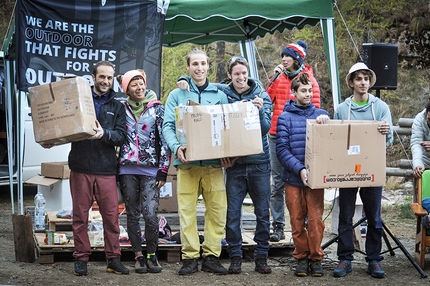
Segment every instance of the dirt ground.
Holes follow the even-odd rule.
[[[266,275],[260,274],[254,271],[254,262],[249,258],[245,260],[242,267],[243,272],[238,275],[231,275],[219,276],[203,272],[198,272],[190,276],[180,276],[176,273],[180,267],[180,263],[168,263],[164,260],[160,261],[164,271],[158,274],[136,274],[133,270],[134,262],[132,257],[123,256],[122,260],[131,271],[129,275],[118,275],[106,273],[106,265],[103,255],[92,256],[88,265],[89,275],[80,277],[73,275],[73,263],[70,255],[52,264],[29,263],[17,262],[15,260],[10,196],[8,188],[0,187],[0,255],[0,285],[89,285],[216,285],[309,285],[415,285],[429,282],[429,277],[424,280],[400,249],[394,249],[395,257],[385,252],[382,265],[386,273],[386,278],[380,279],[371,278],[366,272],[367,265],[364,260],[364,255],[356,252],[353,264],[353,272],[342,278],[334,278],[331,273],[337,262],[335,243],[325,249],[326,257],[323,262],[325,274],[322,278],[310,277],[298,278],[293,275],[295,263],[291,256],[292,249],[270,253],[269,264],[272,268],[272,274]],[[413,240],[415,229],[415,222],[413,218],[405,219],[398,219],[399,208],[389,208],[383,212],[383,219],[392,231],[409,252],[413,253]],[[330,232],[330,215],[326,221],[326,229],[325,242],[334,236]],[[33,199],[34,193],[25,194],[24,205],[30,205]],[[229,264],[229,259],[223,253],[222,262],[226,268]],[[387,245],[383,242],[383,251],[387,251]],[[396,246],[395,242],[390,239],[392,247]],[[430,268],[427,264],[427,270],[430,274]],[[325,212],[329,213],[329,206]]]

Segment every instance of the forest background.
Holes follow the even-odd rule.
[[[359,61],[363,43],[382,43],[398,45],[398,81],[396,90],[380,90],[380,97],[389,104],[393,119],[393,123],[397,124],[399,118],[412,118],[422,110],[430,96],[430,0],[336,0],[334,5],[336,44],[339,66],[340,93],[341,102],[351,93],[344,81],[345,76],[350,68],[355,62]],[[328,70],[327,61],[324,50],[324,44],[320,25],[306,27],[300,30],[294,29],[256,39],[257,59],[260,80],[266,85],[273,74],[273,68],[281,62],[280,53],[285,45],[303,39],[308,45],[306,63],[312,66],[321,90],[322,107],[333,115],[333,99]],[[189,44],[185,44],[172,48],[163,48],[162,65],[162,76],[160,97],[165,100],[170,91],[176,88],[176,82],[179,76],[186,74],[185,63],[185,57],[188,52],[196,47],[206,51],[210,58],[209,80],[213,82],[219,82],[227,76],[226,63],[231,56],[240,54],[239,46],[235,43],[216,42],[208,45],[200,46]],[[387,160],[387,165],[395,165],[398,159],[410,156],[409,143],[403,141],[408,139],[401,136],[395,136],[396,140],[392,146],[388,147]],[[0,11],[0,36],[5,37],[9,26],[15,1],[9,0],[1,0]]]

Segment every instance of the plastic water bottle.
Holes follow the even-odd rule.
[[[35,207],[34,210],[34,230],[36,231],[45,230],[45,217],[46,213],[45,208],[46,201],[42,193],[38,190],[38,191],[34,198]]]

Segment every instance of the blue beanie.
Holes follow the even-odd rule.
[[[298,61],[301,66],[306,58],[306,52],[308,47],[307,43],[301,40],[300,40],[296,42],[298,43],[287,44],[282,51],[281,56],[282,57],[285,55],[287,55]]]

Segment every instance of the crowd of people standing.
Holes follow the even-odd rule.
[[[205,52],[194,48],[186,57],[186,69],[189,74],[178,79],[178,88],[169,93],[165,106],[160,102],[156,94],[147,88],[146,75],[143,70],[131,70],[116,77],[126,97],[118,101],[113,90],[114,68],[111,63],[103,61],[96,64],[93,71],[93,99],[97,117],[95,135],[85,141],[73,142],[69,157],[71,191],[73,203],[74,271],[75,275],[87,275],[87,264],[91,250],[87,231],[89,210],[95,196],[103,219],[107,271],[118,274],[128,274],[129,270],[120,262],[117,186],[121,190],[126,206],[128,235],[136,258],[135,273],[158,273],[162,271],[157,255],[159,229],[157,211],[161,186],[165,184],[170,162],[177,168],[177,190],[182,260],[178,275],[191,275],[199,270],[199,260],[202,256],[201,270],[222,275],[240,273],[243,259],[241,225],[242,204],[247,194],[252,198],[256,218],[254,259],[256,272],[269,275],[272,271],[268,263],[269,242],[285,239],[285,206],[289,212],[294,246],[293,258],[297,260],[295,275],[301,277],[310,275],[317,277],[324,275],[321,262],[324,256],[321,246],[325,226],[322,218],[324,209],[324,189],[311,189],[308,184],[308,171],[304,165],[306,130],[306,119],[314,119],[322,125],[330,121],[330,113],[320,108],[320,89],[311,66],[305,63],[308,46],[303,40],[285,45],[280,54],[282,62],[273,69],[274,74],[266,88],[260,81],[248,77],[248,61],[240,56],[234,56],[227,62],[228,78],[222,85],[208,82],[209,59]],[[263,153],[243,157],[193,161],[186,160],[186,148],[177,137],[175,107],[187,104],[190,99],[203,105],[224,104],[250,100],[259,113]],[[367,271],[372,277],[381,278],[386,276],[379,262],[384,258],[380,255],[382,234],[381,211],[382,187],[342,188],[339,193],[340,209],[338,255],[339,263],[333,272],[333,277],[342,277],[351,272],[354,249],[352,238],[352,227],[356,196],[360,194],[368,221],[366,248]],[[379,120],[378,132],[386,136],[387,145],[392,142],[392,121],[388,104],[368,92],[376,80],[376,74],[363,63],[357,63],[351,67],[345,81],[353,94],[336,108],[332,118],[346,120]],[[197,229],[196,207],[199,196],[203,197],[206,209],[204,216],[204,240],[201,244]],[[225,269],[220,260],[222,238],[226,239],[230,265]],[[429,164],[424,157],[424,163],[414,159],[416,177]],[[142,250],[142,232],[139,221],[142,216],[145,222],[146,254]]]

